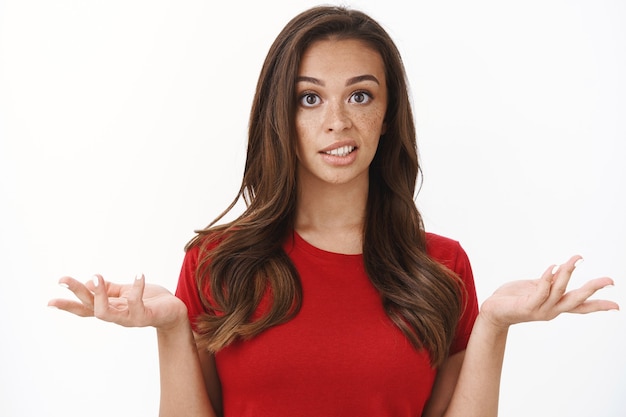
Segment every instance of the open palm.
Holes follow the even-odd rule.
[[[493,323],[505,327],[519,322],[551,320],[563,312],[576,313],[587,313],[620,308],[613,301],[589,299],[600,289],[613,284],[612,280],[606,277],[594,279],[587,282],[579,288],[567,292],[567,286],[580,256],[574,256],[553,272],[553,266],[546,270],[540,279],[513,281],[505,284],[496,290],[492,296],[485,300],[481,309],[484,316],[490,319]]]
[[[137,277],[133,283],[124,285],[105,281],[101,276],[96,275],[92,281],[82,283],[70,277],[62,277],[59,282],[75,294],[79,301],[63,299],[50,300],[49,305],[64,310],[82,317],[94,316],[102,320],[111,322],[128,327],[140,327],[151,326],[163,329],[172,327],[186,319],[186,306],[168,290],[158,285],[146,284],[143,276]]]

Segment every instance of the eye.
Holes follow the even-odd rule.
[[[357,91],[352,94],[349,100],[351,102],[353,102],[357,104],[367,104],[372,98],[372,97],[368,92],[364,91]]]
[[[305,107],[312,107],[317,105],[320,104],[320,98],[317,94],[313,93],[306,93],[300,96],[300,104]]]

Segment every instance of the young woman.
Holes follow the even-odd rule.
[[[576,255],[561,266],[550,266],[539,279],[506,284],[478,308],[470,264],[462,248],[453,240],[425,232],[413,199],[419,169],[414,125],[401,58],[390,37],[376,22],[361,12],[337,7],[315,7],[294,18],[277,37],[262,68],[250,119],[247,159],[239,197],[245,199],[248,208],[235,221],[217,226],[221,216],[189,243],[175,296],[163,288],[146,284],[142,275],[131,285],[117,285],[97,276],[85,285],[69,277],[60,279],[81,301],[52,300],[50,304],[81,316],[94,316],[126,326],[153,326],[157,329],[161,376],[161,416],[496,416],[500,377],[508,326],[518,322],[551,319],[563,312],[585,313],[619,308],[612,301],[588,299],[599,289],[613,283],[608,277],[592,280],[579,289],[566,292],[567,283],[580,257]]]

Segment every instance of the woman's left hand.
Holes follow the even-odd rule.
[[[495,291],[493,295],[484,301],[481,308],[481,315],[495,325],[506,329],[510,325],[523,322],[552,320],[560,314],[565,312],[585,314],[600,311],[619,310],[618,304],[613,301],[589,298],[602,288],[613,285],[613,279],[606,277],[590,280],[578,289],[567,291],[567,286],[578,262],[583,259],[579,256],[574,256],[565,263],[557,267],[553,266],[547,269],[539,279],[515,281],[507,283]]]

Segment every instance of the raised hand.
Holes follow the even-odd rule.
[[[79,301],[63,299],[52,299],[47,305],[61,309],[82,317],[94,316],[102,320],[128,327],[140,327],[151,326],[165,330],[174,327],[187,319],[186,310],[184,303],[163,287],[155,285],[146,285],[144,275],[138,275],[132,284],[122,285],[106,281],[99,275],[95,275],[92,280],[84,284],[70,277],[64,277],[59,280],[60,284],[66,287],[75,294]]]
[[[565,263],[557,267],[553,266],[547,269],[539,279],[531,280],[514,281],[504,285],[494,292],[492,296],[485,300],[481,308],[481,314],[493,324],[502,327],[507,327],[513,324],[522,322],[550,320],[565,312],[582,314],[600,311],[615,310],[620,308],[614,301],[589,299],[598,290],[613,284],[613,280],[607,277],[599,278],[588,281],[580,288],[567,291],[567,286],[578,262],[583,259],[579,256],[574,256]]]

